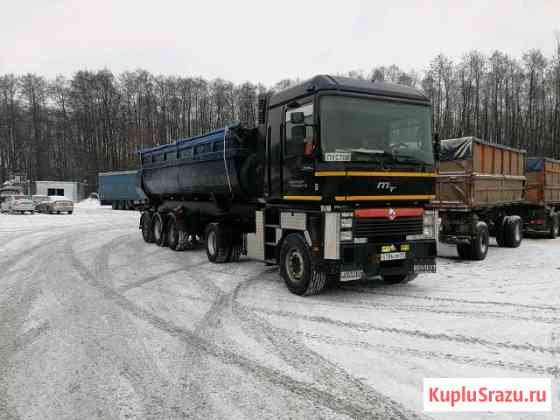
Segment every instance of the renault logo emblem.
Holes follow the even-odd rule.
[[[396,216],[397,218],[397,214],[395,210],[396,209],[391,208],[389,208],[387,217],[388,215],[389,220],[395,220]]]

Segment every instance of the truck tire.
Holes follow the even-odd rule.
[[[280,272],[288,289],[296,295],[305,296],[317,294],[323,290],[327,284],[327,274],[323,272],[319,272],[315,269],[315,265],[311,256],[308,245],[300,234],[289,234],[282,243],[280,251]]]
[[[469,260],[470,258],[470,244],[466,243],[461,243],[457,244],[457,252],[459,256],[460,259],[465,260]]]
[[[489,245],[489,232],[487,224],[484,222],[477,222],[475,230],[475,237],[471,240],[470,247],[470,259],[479,261],[484,260],[487,254]]]
[[[152,214],[145,210],[142,214],[140,221],[140,226],[142,233],[143,240],[147,243],[152,243],[154,242],[152,222]]]
[[[194,240],[193,241],[194,235],[190,234],[186,231],[180,228],[180,227],[176,220],[175,216],[171,215],[167,222],[167,227],[166,231],[168,244],[171,249],[175,251],[181,251],[190,250],[194,248],[196,244]]]
[[[548,238],[552,239],[556,239],[559,235],[560,227],[560,222],[558,214],[551,217],[550,225],[551,223],[550,231],[548,235]]]
[[[523,230],[522,219],[518,216],[509,216],[504,219],[504,242],[506,247],[515,248],[519,247],[522,241],[523,235]]]
[[[243,242],[242,233],[233,231],[235,232],[231,232],[231,246],[229,255],[227,261],[230,262],[239,262],[243,249]]]
[[[117,210],[118,208],[118,202],[114,201],[112,201],[111,206],[112,210]]]
[[[223,227],[218,223],[211,223],[206,227],[205,234],[206,251],[208,260],[214,263],[223,263],[227,261],[230,255],[231,247],[227,233]]]
[[[505,218],[503,218],[498,220],[494,223],[495,227],[495,236],[497,244],[500,247],[504,247],[506,246],[505,241]]]
[[[165,219],[164,215],[157,211],[153,216],[152,221],[153,234],[154,242],[159,246],[163,247],[167,246],[167,240]]]
[[[392,284],[405,284],[410,282],[417,278],[418,274],[412,273],[407,273],[409,274],[391,275],[383,276],[383,280],[385,283]]]

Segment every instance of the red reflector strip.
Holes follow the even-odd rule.
[[[397,208],[393,209],[387,208],[371,208],[369,209],[359,209],[354,211],[354,216],[358,218],[386,218],[392,220],[401,217],[415,217],[422,216],[425,210],[421,208]]]

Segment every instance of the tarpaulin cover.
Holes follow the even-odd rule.
[[[543,170],[544,168],[545,163],[545,159],[543,158],[529,158],[527,159],[526,170],[528,172],[539,172]]]
[[[463,160],[470,159],[472,155],[474,137],[464,137],[462,138],[441,140],[440,159],[442,161],[448,161]]]

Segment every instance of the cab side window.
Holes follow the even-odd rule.
[[[313,140],[314,131],[312,126],[307,126],[305,140],[303,142],[292,139],[292,133],[291,133],[293,125],[290,121],[291,119],[291,114],[295,112],[304,112],[304,120],[305,124],[313,124],[313,103],[309,103],[298,107],[287,110],[285,114],[285,139],[284,156],[287,157],[303,155],[304,146],[304,142],[309,142]]]

